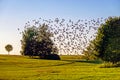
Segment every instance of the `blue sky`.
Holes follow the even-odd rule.
[[[7,54],[7,53],[4,48],[5,45],[8,44],[8,43],[13,45],[14,49],[11,53],[12,54],[19,54],[20,48],[20,41],[21,37],[18,31],[17,32],[17,28],[23,29],[24,25],[27,21],[30,21],[34,19],[38,19],[40,17],[44,19],[49,19],[60,18],[76,20],[81,19],[94,19],[99,18],[101,17],[106,18],[110,16],[120,16],[120,0],[0,0],[0,53],[3,54]]]

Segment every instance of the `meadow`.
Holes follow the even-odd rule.
[[[79,56],[60,56],[61,58],[61,60],[50,60],[36,59],[32,59],[28,57],[22,56],[3,55],[2,55],[0,55],[0,80],[120,80],[120,67],[114,68],[99,68],[99,64],[100,65],[103,63],[99,61],[89,61],[81,60]]]

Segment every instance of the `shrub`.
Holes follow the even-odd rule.
[[[101,68],[109,68],[116,67],[120,67],[120,63],[119,62],[115,64],[114,64],[110,62],[106,62],[99,66]]]
[[[60,56],[56,54],[47,54],[49,55],[44,55],[44,59],[55,60],[60,60]]]

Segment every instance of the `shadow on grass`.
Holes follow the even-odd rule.
[[[76,63],[86,63],[97,64],[101,64],[103,62],[97,61],[91,61],[79,60],[61,60],[59,61],[64,61],[68,63],[63,63],[50,65],[40,66],[38,67],[47,67],[60,66],[65,66],[70,65]],[[58,61],[58,63],[59,63],[59,62]]]
[[[66,63],[56,64],[52,65],[40,66],[38,67],[48,67],[57,66],[61,66],[68,65],[76,63],[86,63],[97,64],[101,64],[103,62],[99,60],[87,60],[89,61],[85,60],[78,60],[80,59],[76,60],[77,59],[73,60],[75,59],[66,60],[68,59],[64,60],[57,60],[58,62],[59,63],[59,61],[64,61],[68,63]],[[36,59],[39,60],[37,59],[42,60],[50,60],[48,59],[41,59],[37,57],[35,57],[31,59]],[[49,61],[53,61],[55,60],[51,60]]]
[[[79,60],[74,59],[76,60],[72,59],[68,60],[67,59],[65,60],[57,60],[60,61],[66,61],[71,63],[65,63],[68,64],[77,62],[86,63],[99,64],[103,63],[101,62],[103,61],[97,60],[83,60],[85,59],[81,60],[77,59]],[[31,58],[34,59],[46,60],[50,60],[50,59],[41,59],[37,57],[38,58]],[[51,61],[55,61],[53,60],[51,60]]]
[[[66,61],[74,63],[77,62],[86,63],[97,64],[101,64],[102,62],[103,61],[95,60],[87,60],[89,61],[85,60],[63,60],[61,61]]]
[[[88,60],[90,61],[84,60],[79,60],[75,62],[77,62],[88,63],[97,64],[101,64],[102,62],[98,60]]]
[[[101,64],[103,62],[99,61],[96,60],[92,61],[91,61],[79,60],[59,60],[61,61],[65,61],[69,63],[58,64],[56,65],[50,65],[45,67],[55,66],[59,66],[70,65],[76,63],[86,63],[97,64]]]

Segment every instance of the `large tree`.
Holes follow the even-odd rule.
[[[56,47],[51,39],[52,36],[53,38],[53,34],[49,31],[49,27],[45,24],[41,24],[43,25],[39,25],[39,27],[34,27],[36,26],[30,27],[25,28],[25,29],[22,33],[22,38],[21,42],[22,46],[22,52],[21,50],[22,55],[35,56],[40,56],[40,58],[45,58],[45,56],[56,52],[57,53],[56,49],[57,51]]]
[[[41,57],[42,55],[42,57],[46,55],[51,54],[53,51],[54,44],[52,40],[51,41],[51,37],[53,37],[53,34],[49,31],[48,27],[49,28],[47,25],[43,24],[44,25],[39,26],[37,32],[38,33],[37,40],[38,43],[36,47],[37,50],[36,50],[39,56]]]
[[[8,54],[9,56],[9,52],[13,50],[13,49],[12,45],[8,44],[5,46],[6,51],[8,51]]]
[[[36,28],[35,26],[31,26],[33,27],[29,27],[25,28],[25,29],[22,33],[22,38],[21,43],[22,47],[21,54],[23,55],[27,55],[31,56],[35,55],[35,49],[36,41],[35,36],[37,35]]]
[[[119,43],[120,39],[120,17],[109,17],[104,24],[103,24],[99,27],[98,32],[96,37],[93,41],[92,43],[93,43],[94,50],[93,50],[95,55],[103,60],[108,62],[117,63],[119,60],[120,62],[120,41]]]

